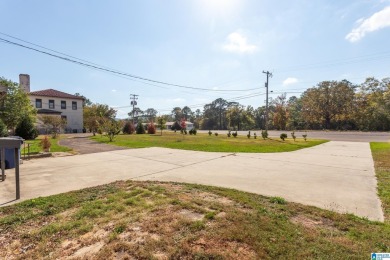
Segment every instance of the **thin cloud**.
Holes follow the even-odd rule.
[[[387,7],[386,7],[382,10],[373,14],[372,16],[366,19],[360,19],[355,22],[359,25],[357,27],[353,29],[350,33],[346,35],[345,39],[351,42],[356,42],[363,38],[367,33],[379,30],[390,26],[390,6],[389,6]]]
[[[257,46],[252,44],[247,43],[247,38],[236,32],[235,32],[228,35],[226,44],[222,46],[223,50],[230,52],[241,53],[252,53],[256,51],[257,50]]]
[[[286,79],[283,81],[283,86],[286,86],[294,84],[298,82],[298,79],[293,77],[290,77]]]

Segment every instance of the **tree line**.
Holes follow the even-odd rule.
[[[330,130],[390,131],[390,78],[385,78],[381,80],[372,77],[359,84],[354,84],[346,80],[336,81],[323,81],[303,92],[300,97],[294,96],[289,98],[284,94],[270,99],[268,123],[266,121],[266,106],[261,106],[257,108],[242,105],[237,102],[230,102],[222,98],[217,99],[208,104],[204,105],[203,110],[197,109],[193,112],[189,106],[179,107],[174,107],[171,113],[165,115],[168,121],[179,121],[183,118],[193,123],[196,128],[206,130],[240,130],[263,129],[268,125],[268,129],[283,130],[299,130],[306,129],[321,130],[325,129]],[[145,113],[138,109],[137,114],[141,120],[153,120],[158,112],[150,107]]]

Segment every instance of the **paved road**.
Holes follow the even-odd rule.
[[[128,149],[126,148],[97,142],[90,139],[89,138],[90,134],[81,134],[79,135],[70,135],[66,136],[66,138],[59,140],[59,144],[63,146],[66,146],[71,148],[75,151],[80,154],[86,154],[103,152]]]
[[[307,134],[308,138],[323,139],[334,141],[362,142],[390,142],[390,132],[365,132],[351,131],[347,132],[335,131],[295,131],[297,138],[302,138],[302,134]],[[289,138],[291,138],[291,131],[281,131],[269,130],[269,137],[274,137],[279,138],[281,133],[287,133]],[[225,130],[212,130],[213,133],[217,132],[220,134],[225,134],[228,132]],[[248,133],[248,131],[238,131],[238,135],[246,136]],[[261,131],[251,131],[251,134],[256,133],[258,137],[261,137]],[[207,133],[208,131],[203,130],[199,130],[200,133]]]
[[[281,196],[287,200],[342,212],[348,212],[371,219],[384,221],[380,201],[377,196],[376,181],[371,153],[368,143],[354,142],[329,142],[321,145],[294,152],[266,154],[241,153],[237,154],[227,153],[212,153],[161,148],[148,148],[133,150],[121,150],[74,156],[27,161],[21,167],[21,200],[65,192],[112,182],[116,180],[146,180],[182,182],[204,184],[232,188],[269,196]],[[12,171],[7,171],[8,176],[6,182],[0,182],[0,204],[8,204],[13,200],[15,189]]]

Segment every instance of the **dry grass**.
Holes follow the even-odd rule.
[[[315,258],[338,259],[342,258],[367,259],[370,252],[390,250],[390,229],[388,224],[373,222],[350,215],[343,215],[328,211],[293,203],[286,202],[281,198],[272,198],[226,189],[195,185],[169,183],[135,182],[128,181],[115,183],[68,193],[27,201],[0,209],[0,259],[38,259],[42,258],[63,259],[71,258],[78,259],[266,259],[284,258],[288,259]]]

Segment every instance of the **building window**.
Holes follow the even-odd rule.
[[[55,107],[55,105],[54,100],[49,100],[49,109],[54,109]]]
[[[65,115],[61,115],[61,119],[65,121],[67,121],[67,116]]]
[[[36,108],[42,108],[42,99],[36,99]]]
[[[66,101],[61,101],[61,109],[66,109]]]
[[[77,102],[73,101],[72,102],[72,108],[73,110],[77,110]]]

